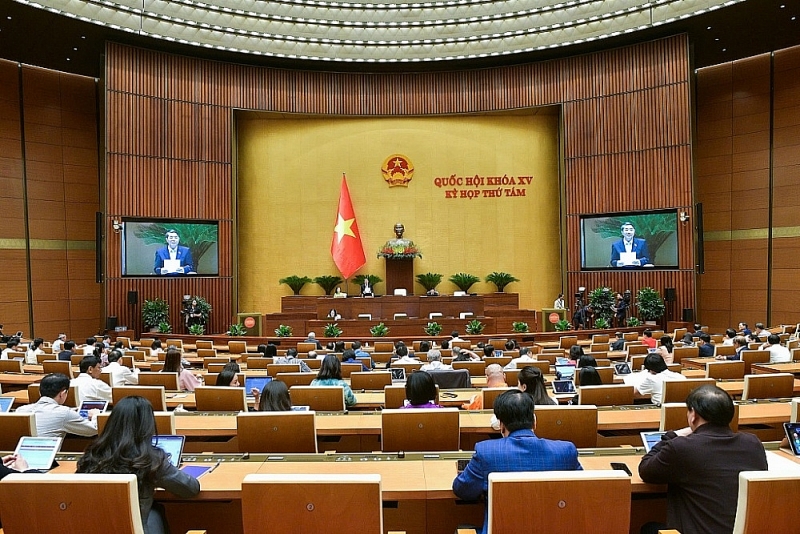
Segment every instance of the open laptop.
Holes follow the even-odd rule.
[[[186,437],[177,435],[154,435],[152,439],[152,444],[161,449],[166,453],[169,461],[175,467],[179,466]]]
[[[625,362],[615,363],[614,366],[615,374],[620,375],[625,375],[631,373],[631,369],[629,364]]]
[[[16,449],[15,454],[23,457],[27,463],[29,469],[36,470],[48,470],[52,468],[55,456],[60,449],[63,437],[40,437],[22,436],[19,441]]]
[[[557,357],[555,360],[555,365],[562,366],[568,365],[569,363],[569,359],[565,357]]]
[[[645,451],[645,452],[649,452],[655,444],[661,441],[662,437],[667,432],[659,431],[648,431],[646,432],[642,432],[640,433]]]
[[[574,376],[576,367],[568,365],[556,365],[555,367],[556,375],[559,380],[571,380]]]
[[[88,418],[88,412],[91,410],[96,409],[102,412],[106,412],[108,405],[108,401],[83,401],[79,409],[79,414],[84,418]]]
[[[784,423],[784,428],[786,435],[788,439],[789,445],[792,451],[795,456],[800,456],[800,423]]]
[[[14,401],[14,397],[0,397],[0,413],[4,412],[8,412],[10,411]]]
[[[406,373],[404,368],[390,368],[392,376],[392,384],[401,383],[406,383]]]
[[[575,393],[574,382],[571,380],[557,380],[553,382],[553,388],[555,393],[559,394],[564,394]]]
[[[252,393],[253,388],[259,390],[259,394],[262,393],[267,384],[272,380],[272,377],[266,376],[245,376],[245,389],[248,402],[254,400]]]

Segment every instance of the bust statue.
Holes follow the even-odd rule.
[[[420,251],[412,241],[404,238],[404,225],[400,222],[394,225],[395,238],[388,240],[379,251],[378,257],[394,259],[412,259],[416,257],[421,257]]]

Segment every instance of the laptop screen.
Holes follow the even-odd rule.
[[[800,456],[800,423],[784,423],[784,427],[790,447],[796,456]]]
[[[555,367],[556,375],[561,379],[571,379],[574,375],[576,367],[572,366],[564,366],[556,365]]]
[[[12,406],[14,401],[14,397],[0,397],[0,412],[9,412]]]
[[[553,382],[554,393],[575,393],[574,384],[572,380],[557,380]]]
[[[263,392],[264,388],[272,379],[271,377],[267,376],[245,376],[245,390],[247,395],[250,396],[252,395],[252,389],[258,389],[259,393]]]
[[[398,381],[404,381],[406,380],[405,369],[403,368],[390,368],[390,370],[392,374],[392,380],[393,382]]]
[[[185,439],[185,436],[169,435],[155,435],[152,439],[152,444],[161,449],[166,453],[169,461],[175,467],[179,466]]]
[[[83,401],[79,409],[79,413],[83,418],[88,418],[88,411],[95,409],[100,410],[100,412],[105,412],[108,405],[108,401]]]
[[[666,432],[656,431],[651,432],[640,432],[646,453],[650,451],[654,445],[660,441],[662,437]]]
[[[22,436],[19,441],[16,449],[15,454],[22,456],[28,464],[29,469],[44,470],[50,470],[56,454],[59,450],[63,439],[59,437],[38,437]]]

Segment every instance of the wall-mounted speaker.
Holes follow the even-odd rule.
[[[134,305],[138,304],[138,291],[132,290],[133,291],[128,291],[127,296],[127,301],[129,305]]]
[[[692,323],[694,322],[694,316],[693,309],[691,308],[684,308],[682,318],[683,322],[687,322]]]
[[[668,287],[666,288],[665,289],[665,300],[668,302],[675,302],[677,297],[676,292],[676,288],[672,287]]]

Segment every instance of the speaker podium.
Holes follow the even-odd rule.
[[[559,320],[566,319],[568,310],[564,309],[546,308],[542,308],[542,321],[543,331],[548,332],[556,332],[555,325]]]
[[[246,329],[246,335],[260,337],[262,333],[262,315],[259,313],[238,313],[237,318],[238,324],[243,325]]]
[[[395,289],[406,289],[408,295],[414,295],[414,275],[413,258],[403,259],[397,259],[385,258],[386,264],[385,270],[386,278],[386,295],[393,295]]]

